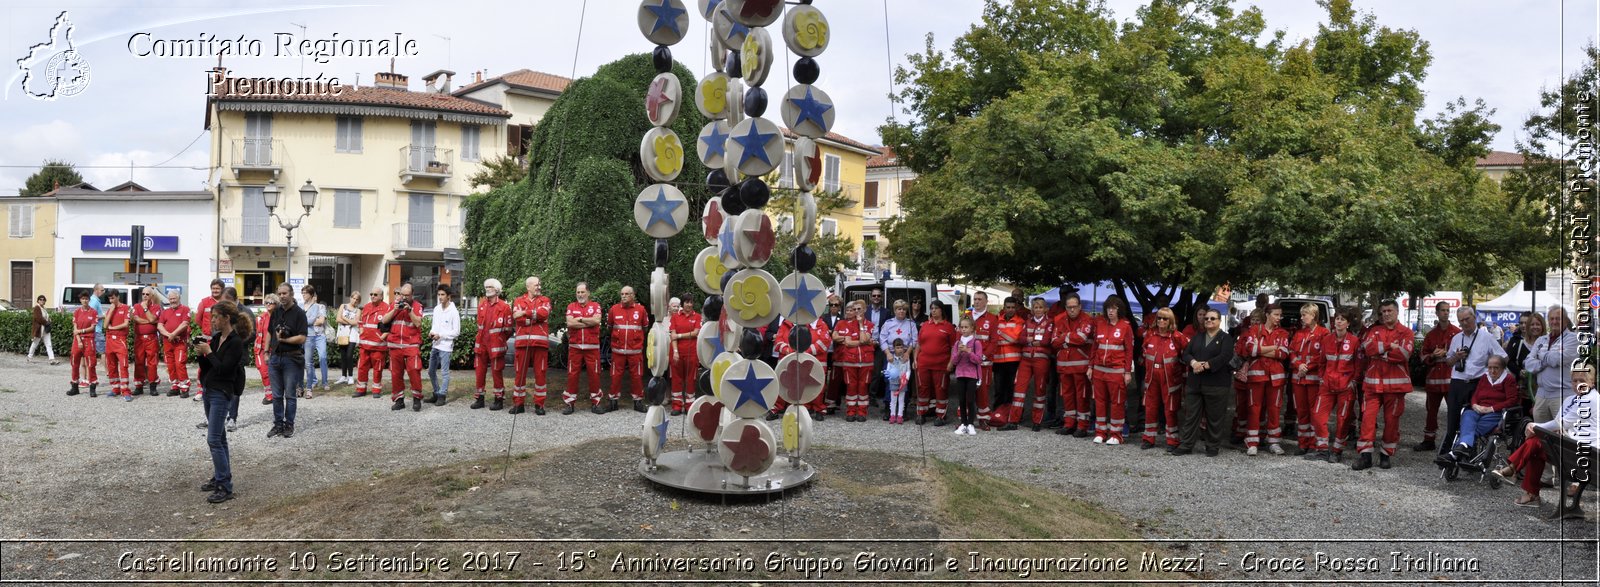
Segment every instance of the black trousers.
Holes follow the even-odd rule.
[[[1446,432],[1438,446],[1438,453],[1443,454],[1447,452],[1454,446],[1459,430],[1461,411],[1470,401],[1476,386],[1475,381],[1452,378],[1446,397],[1446,412],[1440,416],[1447,422]]]
[[[1011,362],[994,362],[992,371],[994,379],[992,383],[990,396],[991,402],[991,409],[1010,404],[1014,391],[1017,372],[1021,362],[1013,361]]]
[[[1230,384],[1221,386],[1190,386],[1186,390],[1180,412],[1180,448],[1190,449],[1203,440],[1208,448],[1221,448],[1225,432],[1232,429],[1233,412],[1236,408],[1235,394]],[[1202,417],[1207,421],[1203,439],[1200,428]]]
[[[973,425],[976,417],[977,378],[956,377],[950,389],[950,398],[959,409],[961,425]]]

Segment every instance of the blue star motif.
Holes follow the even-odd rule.
[[[660,0],[660,5],[656,6],[645,5],[644,8],[654,13],[656,20],[651,30],[652,34],[665,26],[670,28],[674,34],[683,35],[676,18],[687,13],[687,11],[672,4],[673,0]]]
[[[761,393],[772,380],[759,377],[756,373],[754,368],[749,368],[742,379],[729,381],[740,391],[739,399],[735,403],[734,409],[737,409],[745,403],[753,401],[764,409],[770,409]]]
[[[729,135],[720,131],[720,126],[713,124],[712,129],[710,133],[699,139],[706,144],[706,158],[708,159],[713,156],[718,155],[726,156],[726,141]]]
[[[653,200],[645,200],[640,203],[650,211],[650,218],[646,226],[652,226],[658,222],[664,223],[675,230],[679,227],[672,214],[679,207],[685,204],[681,201],[668,199],[665,194],[664,187],[659,187],[657,197]]]
[[[710,338],[710,343],[715,351],[713,357],[720,355],[726,351],[720,332],[718,334]]]
[[[803,279],[797,279],[798,283],[796,287],[792,288],[785,288],[783,291],[795,299],[795,303],[791,308],[789,315],[793,316],[803,307],[809,312],[815,307],[814,300],[823,292],[820,290],[811,290],[808,286],[807,280]]]
[[[664,447],[667,441],[667,434],[669,423],[670,422],[664,419],[662,422],[654,427],[657,437],[658,450],[663,447]]]
[[[759,157],[766,165],[773,165],[767,154],[765,145],[777,134],[773,133],[760,133],[757,124],[752,122],[746,135],[730,137],[731,139],[743,147],[743,153],[738,164],[741,166],[753,156]]]
[[[735,259],[735,234],[732,228],[732,218],[726,218],[723,224],[724,229],[719,235],[719,256],[723,259]]]
[[[749,27],[741,24],[729,14],[728,18],[731,24],[730,29],[725,41],[729,41],[746,36],[750,31]]]
[[[795,127],[809,120],[814,121],[816,125],[824,131],[828,129],[823,117],[824,113],[832,109],[834,105],[818,101],[813,97],[812,88],[807,86],[805,98],[790,98],[789,101],[798,108],[799,112],[795,123]]]
[[[709,0],[703,17],[708,20],[712,19],[716,10],[721,4],[722,0]]]

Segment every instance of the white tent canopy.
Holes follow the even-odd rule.
[[[1569,289],[1561,286],[1568,284],[1564,281],[1550,280],[1550,283],[1557,284],[1560,289],[1552,290],[1529,291],[1521,281],[1511,290],[1491,301],[1479,305],[1475,308],[1481,312],[1525,312],[1536,311],[1542,314],[1552,305],[1559,303],[1570,311],[1576,308],[1574,295]]]

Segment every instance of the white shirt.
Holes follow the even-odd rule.
[[[1550,432],[1563,434],[1579,443],[1585,443],[1600,448],[1600,412],[1600,402],[1596,402],[1596,391],[1590,391],[1581,395],[1575,394],[1570,396],[1563,401],[1561,409],[1556,419],[1548,422],[1536,423],[1535,426]]]
[[[438,339],[433,342],[432,349],[448,352],[453,351],[453,341],[459,335],[460,327],[460,315],[454,304],[436,306],[432,316],[430,335],[438,335]]]
[[[1485,374],[1488,357],[1492,355],[1507,357],[1506,353],[1492,333],[1480,324],[1471,335],[1464,331],[1453,336],[1445,352],[1452,354],[1457,350],[1470,345],[1467,358],[1463,361],[1465,369],[1451,368],[1451,378],[1456,380],[1471,381]]]

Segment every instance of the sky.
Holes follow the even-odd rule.
[[[260,77],[319,75],[368,85],[374,72],[390,70],[389,58],[334,57],[323,63],[293,55],[276,55],[278,33],[316,40],[401,38],[415,41],[416,53],[394,60],[394,71],[411,76],[412,89],[422,89],[421,75],[439,69],[454,69],[458,87],[479,69],[491,76],[522,68],[581,78],[606,62],[653,48],[636,27],[636,0],[465,0],[454,2],[263,2],[9,0],[0,7],[0,49],[8,66],[0,76],[6,83],[0,112],[0,195],[14,195],[45,158],[76,163],[85,178],[102,189],[131,179],[153,189],[204,190],[207,140],[204,129],[206,74],[217,58],[138,57],[148,39],[259,39],[263,56],[223,58],[233,75]],[[1427,101],[1422,117],[1431,117],[1456,97],[1481,98],[1497,110],[1494,121],[1504,127],[1491,144],[1495,150],[1513,150],[1523,120],[1538,107],[1538,93],[1578,67],[1582,47],[1598,35],[1595,0],[1356,0],[1356,6],[1388,27],[1415,30],[1430,44],[1434,59],[1423,85]],[[829,48],[818,59],[823,73],[817,83],[836,101],[836,131],[867,144],[881,144],[876,128],[896,113],[890,101],[893,68],[922,50],[927,35],[942,50],[981,19],[981,0],[817,0],[833,29]],[[15,60],[28,56],[31,45],[49,42],[51,26],[64,9],[71,23],[73,46],[90,69],[89,82],[75,95],[40,101],[25,94]],[[1313,0],[1237,1],[1236,7],[1260,5],[1269,30],[1283,30],[1290,41],[1313,37],[1325,15]],[[673,48],[675,58],[698,75],[706,73],[705,22],[692,16],[688,37]],[[775,65],[768,92],[781,92],[791,84],[789,67]],[[1119,19],[1130,18],[1140,2],[1107,0]]]

